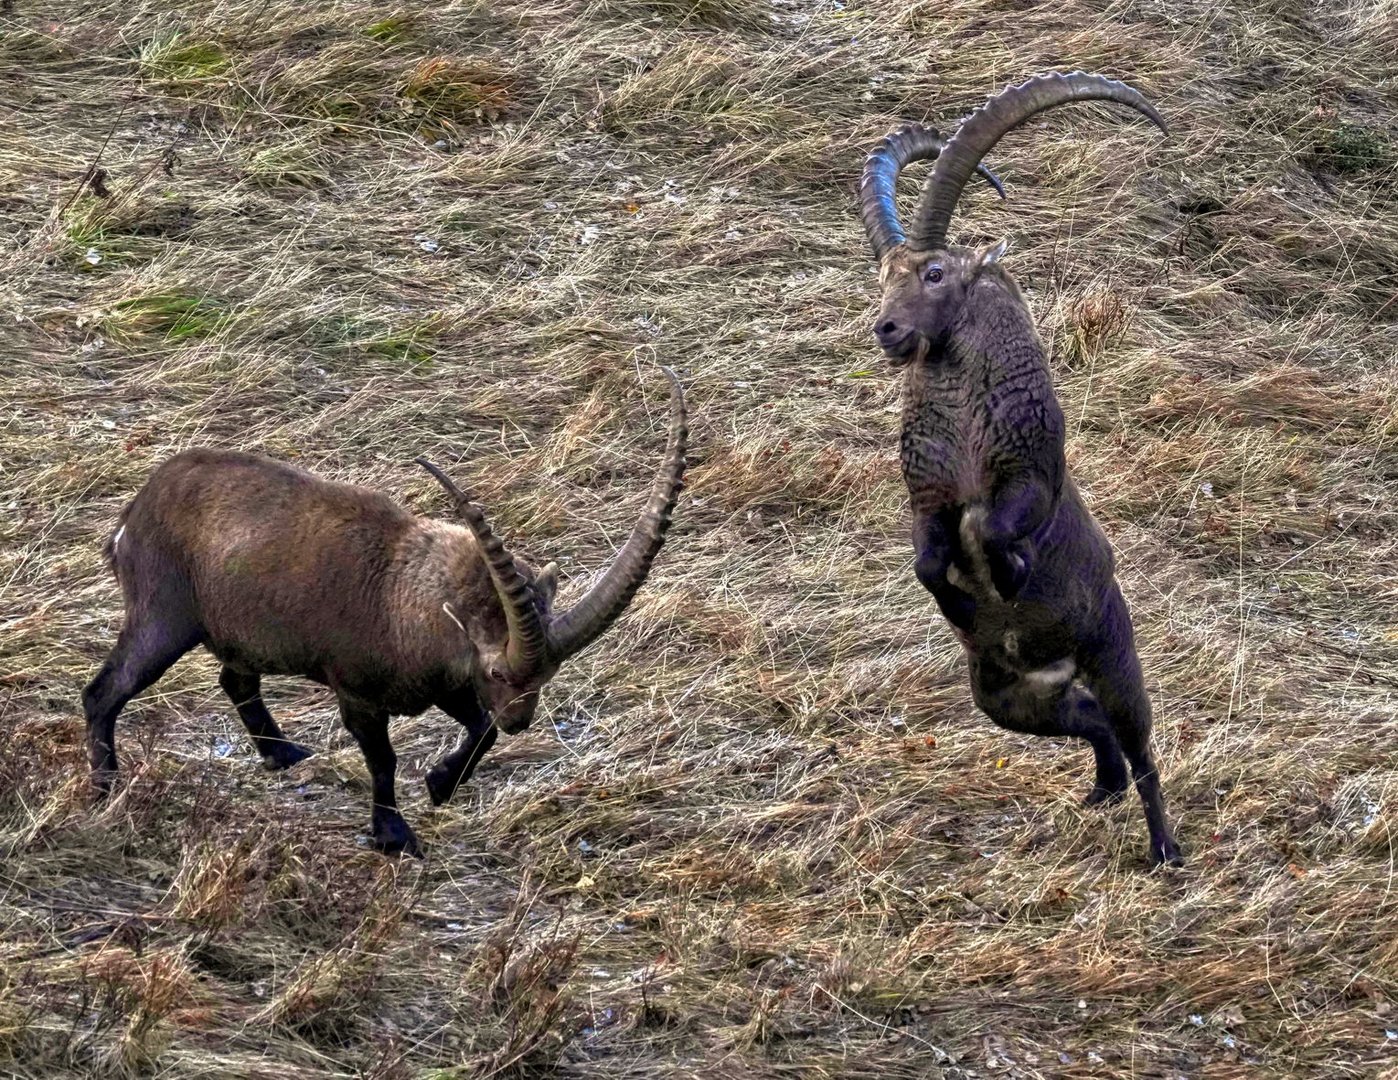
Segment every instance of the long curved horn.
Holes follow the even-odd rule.
[[[913,229],[911,245],[920,250],[933,250],[944,246],[952,215],[963,189],[983,157],[1007,132],[1044,110],[1075,100],[1109,100],[1133,107],[1145,115],[1167,135],[1169,131],[1160,115],[1139,92],[1121,82],[1078,71],[1070,74],[1052,73],[1034,77],[1017,86],[1009,86],[966,117],[945,147],[924,187]]]
[[[536,605],[533,588],[520,571],[513,557],[490,527],[482,511],[435,465],[422,456],[414,460],[432,475],[455,500],[457,509],[474,535],[486,560],[490,575],[504,611],[508,632],[505,659],[512,671],[524,675],[537,669],[544,656],[547,645],[545,631]]]
[[[547,628],[549,651],[555,659],[561,660],[578,652],[602,634],[623,612],[645,579],[662,545],[681,486],[686,463],[687,419],[683,390],[673,370],[661,367],[671,387],[671,409],[668,442],[662,463],[654,479],[647,505],[622,549],[604,575],[574,606],[550,622]]]
[[[898,218],[896,207],[896,186],[900,171],[913,161],[937,158],[946,145],[936,130],[915,123],[886,136],[866,158],[860,185],[860,214],[877,260],[881,260],[886,252],[904,243],[906,238]],[[1005,195],[1001,182],[988,168],[978,163],[976,171],[980,172],[1003,199]]]

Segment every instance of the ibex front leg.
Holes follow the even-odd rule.
[[[260,691],[260,676],[254,673],[241,672],[225,664],[220,674],[220,685],[234,705],[265,766],[272,770],[286,769],[310,756],[310,751],[288,739],[278,726],[263,702]]]
[[[950,583],[947,578],[952,562],[955,510],[945,510],[935,513],[914,513],[913,538],[915,553],[915,572],[919,580],[934,596],[944,616],[956,628],[969,633],[974,624],[976,605],[974,597],[963,589]]]
[[[361,747],[371,778],[373,805],[371,822],[373,843],[377,849],[386,853],[403,853],[416,856],[421,854],[417,839],[397,809],[395,789],[396,756],[388,738],[388,712],[340,694],[340,705],[343,722]]]
[[[1030,537],[1048,518],[1053,509],[1054,493],[1043,478],[1029,474],[1021,474],[995,491],[987,508],[981,531],[981,540],[985,548],[992,581],[1000,595],[1007,601],[1017,596],[1029,578],[1036,556]]]
[[[438,706],[466,729],[466,735],[456,749],[443,757],[427,775],[426,782],[433,804],[439,806],[450,800],[458,787],[469,779],[483,756],[494,744],[498,736],[498,731],[489,717],[484,711],[474,690],[468,689],[450,701],[439,702]]]

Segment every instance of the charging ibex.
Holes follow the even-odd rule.
[[[913,511],[916,573],[955,630],[967,654],[974,701],[998,726],[1044,736],[1077,736],[1092,743],[1097,778],[1087,802],[1120,800],[1128,785],[1123,752],[1144,805],[1153,863],[1182,861],[1165,816],[1161,787],[1149,746],[1151,716],[1126,605],[1115,581],[1113,551],[1065,469],[1063,415],[1055,396],[1043,348],[1020,290],[1000,263],[1006,242],[978,250],[947,245],[948,227],[959,196],[983,157],[1004,134],[1043,110],[1074,100],[1101,99],[1132,106],[1165,131],[1165,122],[1141,94],[1122,83],[1079,72],[1039,76],[1005,90],[971,113],[946,142],[930,129],[911,126],[887,137],[867,160],[861,187],[861,215],[881,268],[882,306],[874,330],[891,362],[905,368],[901,459]],[[893,203],[898,174],[911,160],[936,159],[922,192],[910,238],[904,234]]]
[[[388,735],[389,715],[416,715],[434,704],[466,728],[465,739],[430,771],[426,782],[435,805],[448,800],[496,740],[497,729],[516,734],[532,722],[540,689],[567,659],[596,639],[621,615],[649,572],[669,525],[685,469],[686,413],[680,382],[664,368],[672,390],[668,445],[641,517],[611,567],[570,610],[553,612],[558,567],[551,563],[536,573],[509,553],[475,505],[433,464],[417,459],[451,494],[467,528],[413,516],[380,493],[315,477],[289,465],[246,453],[192,449],[161,464],[121,515],[106,552],[124,594],[126,620],[115,647],[84,695],[93,784],[99,797],[108,794],[117,769],[113,731],[119,710],[187,652],[202,644],[223,664],[220,680],[268,768],[287,768],[309,752],[286,739],[259,697],[262,674],[303,675],[334,690],[344,724],[361,747],[372,779],[372,841],[381,851],[418,853],[418,842],[395,806],[395,756]]]

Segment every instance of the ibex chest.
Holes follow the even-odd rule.
[[[931,511],[947,505],[962,505],[983,497],[988,479],[987,467],[993,452],[996,425],[990,411],[986,393],[957,380],[924,380],[922,385],[911,389],[905,401],[901,442],[901,465],[915,511]]]
[[[1028,365],[1002,374],[967,370],[959,365],[909,372],[905,390],[901,447],[902,467],[915,512],[930,513],[951,506],[963,506],[986,500],[999,485],[1026,473],[1038,474],[1056,492],[1062,468],[1063,422],[1046,371]]]

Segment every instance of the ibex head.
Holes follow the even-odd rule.
[[[672,388],[669,440],[646,506],[623,547],[601,579],[569,610],[557,613],[552,609],[558,584],[558,565],[550,562],[537,574],[510,553],[493,531],[479,507],[438,468],[422,457],[416,460],[448,490],[479,545],[503,613],[503,634],[474,634],[465,626],[479,658],[474,678],[476,691],[498,728],[509,734],[525,730],[533,720],[540,688],[554,676],[561,664],[600,636],[622,614],[647,575],[669,527],[685,469],[687,427],[683,393],[675,373],[663,368]]]
[[[1068,74],[1045,74],[1004,90],[967,116],[950,140],[943,141],[935,130],[914,125],[887,136],[867,159],[861,184],[861,215],[876,257],[880,260],[883,304],[874,329],[881,346],[894,363],[901,365],[944,343],[954,330],[968,292],[987,270],[1010,282],[995,265],[1006,248],[1006,241],[981,250],[948,246],[946,240],[951,218],[963,190],[973,173],[979,172],[1003,198],[1001,182],[981,163],[985,154],[1008,132],[1041,111],[1075,100],[1111,100],[1134,107],[1166,132],[1164,120],[1140,93],[1120,82],[1080,72]],[[911,161],[935,158],[935,164],[924,185],[911,236],[905,234],[897,214],[895,200],[898,174]]]
[[[881,267],[883,300],[875,331],[879,344],[896,367],[920,358],[932,347],[942,347],[951,335],[964,308],[968,293],[983,273],[995,265],[1008,246],[1006,240],[984,249],[949,247],[933,252],[915,251],[903,245],[889,252]]]

